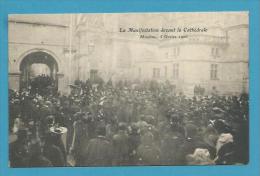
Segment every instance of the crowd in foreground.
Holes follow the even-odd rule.
[[[172,86],[168,83],[158,83],[154,81],[149,81],[141,83],[118,82],[114,84],[111,80],[106,83],[102,81],[94,82],[88,81],[75,81],[75,85],[71,85],[72,90],[69,96],[50,93],[42,94],[26,89],[19,91],[9,90],[9,127],[10,135],[14,138],[9,145],[9,159],[11,167],[51,167],[74,166],[111,166],[134,165],[187,165],[246,164],[248,160],[248,94],[237,96],[220,96],[216,95],[206,96],[202,95],[190,98],[182,94],[175,94]]]

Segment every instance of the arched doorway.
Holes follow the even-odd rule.
[[[58,89],[58,77],[57,73],[59,70],[58,65],[54,57],[47,53],[42,51],[38,51],[29,54],[24,57],[20,64],[20,70],[21,74],[20,81],[20,89],[24,89],[33,88],[36,93],[38,89],[46,90],[48,88],[52,90],[53,91],[57,91]]]

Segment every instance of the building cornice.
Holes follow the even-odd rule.
[[[248,29],[249,25],[247,24],[242,24],[238,25],[232,26],[225,28],[226,31],[234,30],[242,28],[244,28]]]
[[[174,63],[179,62],[177,63],[184,62],[199,62],[216,63],[248,63],[248,61],[246,60],[241,59],[237,60],[214,60],[202,59],[198,60],[186,59],[176,59],[174,60],[145,60],[137,61],[136,63],[140,64],[141,63]]]
[[[224,36],[220,37],[208,35],[189,35],[188,37],[184,39],[174,40],[167,40],[163,41],[160,43],[160,47],[166,47],[174,45],[184,45],[195,44],[212,45],[217,45],[226,46],[228,45],[227,38]]]
[[[12,76],[20,76],[22,74],[19,72],[9,72],[8,74]]]
[[[44,26],[58,27],[61,28],[69,28],[69,26],[56,24],[49,23],[39,22],[31,22],[19,20],[8,20],[9,23],[13,23],[17,24],[15,23],[29,25]]]
[[[9,41],[8,44],[15,45],[25,45],[40,46],[49,46],[64,47],[69,47],[69,45],[63,44],[57,44],[43,43],[45,42],[39,43],[33,43],[23,42],[19,42]]]

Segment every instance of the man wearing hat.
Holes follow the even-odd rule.
[[[134,165],[136,165],[138,161],[138,158],[136,153],[137,151],[138,146],[139,146],[141,141],[140,130],[136,123],[133,123],[130,127],[128,140],[129,146],[129,164]]]
[[[129,139],[127,132],[127,128],[126,124],[121,122],[120,124],[119,122],[118,129],[119,129],[117,133],[113,137],[113,142],[114,156],[115,154],[114,159],[115,165],[123,165],[128,164],[129,156],[129,148],[128,137]]]
[[[66,156],[64,156],[64,154],[58,145],[57,142],[59,136],[50,132],[46,137],[44,146],[43,151],[44,156],[49,159],[54,167],[59,167],[66,166],[66,159],[65,161]]]
[[[106,130],[104,124],[99,124],[97,127],[96,134],[97,132],[97,137],[93,139],[90,140],[88,145],[87,148],[86,153],[81,154],[84,156],[84,162],[83,166],[110,166],[112,165],[113,155],[113,149],[112,145],[107,139],[105,136],[106,136]]]
[[[11,142],[9,146],[9,150],[10,166],[13,167],[25,167],[27,164],[29,156],[28,149],[28,130],[24,128],[23,129],[19,129],[17,133],[17,140],[12,143]]]
[[[9,101],[9,130],[11,131],[14,124],[15,119],[18,118],[19,118],[21,110],[20,104],[20,100],[18,99],[13,99],[13,101],[12,99],[10,103]]]
[[[51,161],[47,159],[47,158],[43,156],[43,153],[42,148],[40,144],[40,141],[35,141],[34,143],[33,141],[29,148],[30,150],[30,158],[28,160],[28,167],[51,167],[52,165]]]
[[[90,116],[81,112],[79,112],[74,115],[75,121],[73,124],[73,136],[72,143],[70,149],[70,153],[74,154],[74,155],[76,162],[76,166],[81,166],[84,162],[84,155],[81,154],[86,153],[86,151],[85,151],[88,144],[90,138],[88,133],[90,124],[91,118]]]
[[[155,146],[154,141],[154,137],[152,133],[150,132],[146,132],[141,138],[141,143],[137,149],[138,165],[158,165],[160,162],[160,152],[159,148]]]
[[[238,153],[236,153],[236,148],[235,143],[233,137],[233,135],[229,133],[222,133],[219,137],[217,141],[216,147],[217,153],[217,157],[215,158],[215,162],[218,164],[236,164],[237,157]]]

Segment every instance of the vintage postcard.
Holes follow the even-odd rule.
[[[148,13],[102,13],[48,14],[12,14],[8,15],[9,99],[9,167],[15,168],[48,167],[131,166],[171,166],[204,165],[243,165],[249,162],[249,11],[238,11],[236,12],[182,12]]]

